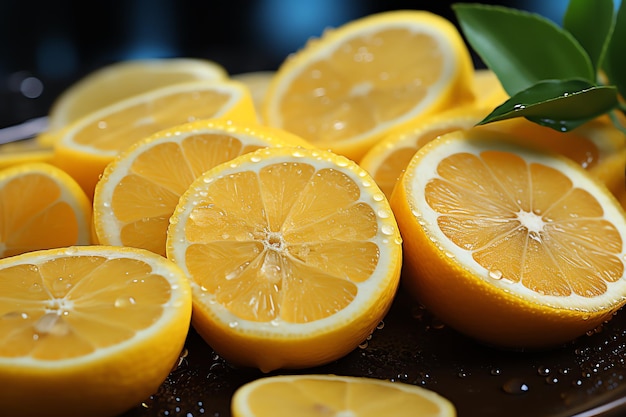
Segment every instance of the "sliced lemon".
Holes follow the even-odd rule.
[[[490,112],[485,109],[476,108],[472,106],[454,109],[419,119],[414,122],[392,132],[387,135],[367,152],[359,164],[370,173],[388,198],[390,197],[394,187],[411,159],[418,149],[430,141],[443,134],[457,130],[471,128]]]
[[[207,81],[228,79],[228,75],[225,69],[214,61],[190,58],[164,58],[162,59],[145,59],[122,61],[107,65],[88,74],[70,86],[53,102],[49,115],[49,133],[57,131],[88,114],[126,98],[158,88],[174,84],[203,80]]]
[[[165,256],[166,233],[170,218],[181,196],[196,178],[209,169],[245,153],[269,146],[310,146],[307,142],[285,131],[253,124],[234,123],[230,121],[204,120],[181,125],[161,131],[133,145],[107,166],[95,189],[94,200],[94,224],[98,242],[104,244],[145,248]]]
[[[180,266],[191,279],[194,299],[194,327],[216,352],[234,364],[256,367],[264,371],[282,368],[304,368],[330,362],[350,352],[369,336],[385,315],[392,303],[399,279],[401,264],[401,243],[394,217],[383,194],[364,170],[348,159],[326,151],[272,147],[245,154],[212,169],[198,177],[182,197],[171,219],[167,239],[167,256]]]
[[[29,162],[40,162],[51,163],[53,156],[53,150],[51,146],[47,146],[42,144],[34,138],[32,138],[0,145],[0,169]]]
[[[444,18],[425,11],[393,11],[368,16],[327,31],[321,38],[310,41],[304,48],[285,60],[274,76],[266,94],[262,114],[265,123],[292,131],[320,148],[328,149],[358,161],[388,130],[417,118],[473,99],[473,69],[470,54],[462,38],[453,24]]]
[[[312,417],[335,416],[365,417],[376,416],[412,417],[453,417],[457,415],[454,405],[443,396],[424,388],[408,384],[370,378],[330,375],[282,375],[262,378],[246,384],[236,391],[232,401],[232,412],[234,417],[280,417],[303,416]]]
[[[121,414],[156,392],[176,363],[187,335],[191,311],[191,297],[188,280],[178,267],[163,257],[144,250],[95,246],[84,246],[37,251],[0,260],[0,385],[0,407],[4,416],[98,416],[109,417]]]
[[[243,83],[250,89],[257,113],[260,115],[269,85],[275,74],[275,71],[254,71],[251,72],[236,74],[231,77],[232,79]]]
[[[207,82],[203,81],[173,85],[150,91],[116,103],[90,114],[64,129],[58,140],[54,144],[54,163],[63,169],[75,178],[91,199],[97,181],[107,164],[129,146],[161,130],[200,119],[221,118],[253,123],[257,121],[253,103],[249,91],[243,84],[232,81]]]
[[[570,341],[603,324],[626,302],[625,255],[626,217],[619,203],[604,185],[571,160],[557,155],[513,144],[505,133],[474,129],[444,134],[418,150],[392,194],[391,201],[404,241],[405,265],[405,283],[410,292],[445,323],[474,338],[490,344],[513,348],[536,348],[552,346]]]
[[[35,250],[74,245],[86,245],[91,242],[90,237],[91,205],[86,195],[76,182],[67,174],[54,166],[41,162],[32,162],[11,166],[0,171],[0,257],[5,257]]]

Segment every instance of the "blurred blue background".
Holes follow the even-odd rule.
[[[191,0],[38,1],[0,0],[0,128],[46,114],[51,103],[63,89],[92,70],[119,60],[154,57],[199,57],[217,61],[232,74],[252,71],[276,69],[287,55],[303,46],[310,37],[319,36],[323,30],[372,13],[396,9],[424,9],[440,14],[456,24],[450,5],[460,1],[428,0],[399,1],[389,0]],[[480,1],[538,12],[560,24],[567,2],[559,0]],[[482,64],[475,58],[477,67]]]

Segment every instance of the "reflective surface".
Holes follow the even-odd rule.
[[[389,314],[370,339],[341,360],[322,367],[304,370],[299,373],[326,373],[367,376],[420,385],[444,395],[455,404],[459,417],[506,415],[512,417],[620,416],[626,413],[626,313],[619,314],[599,332],[553,350],[537,352],[516,352],[499,350],[476,343],[448,328],[401,293]],[[265,375],[255,370],[234,368],[217,356],[195,332],[191,331],[179,364],[156,394],[122,417],[183,416],[230,416],[230,399],[235,390],[244,383]],[[283,371],[267,375],[295,372]]]

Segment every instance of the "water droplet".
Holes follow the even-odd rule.
[[[231,328],[235,328],[239,326],[239,322],[235,321],[232,321],[228,323],[228,326]]]
[[[70,256],[75,254],[78,252],[78,248],[74,247],[69,247],[65,249],[64,254]]]
[[[372,197],[374,201],[380,202],[384,200],[385,198],[384,194],[380,193],[374,193]]]
[[[123,296],[117,298],[114,303],[114,306],[119,308],[128,307],[136,304],[136,301],[134,297],[130,296]]]
[[[389,211],[385,210],[379,210],[377,213],[379,217],[385,219],[385,218],[389,218],[391,215]]]
[[[559,379],[557,377],[553,376],[547,376],[545,380],[547,384],[553,385],[558,383],[559,381]]]
[[[383,225],[381,228],[381,232],[386,235],[390,236],[394,234],[395,230],[391,225]]]
[[[498,376],[502,374],[502,372],[500,368],[492,368],[490,371],[490,375],[494,376]]]
[[[501,280],[503,276],[503,275],[502,271],[498,270],[490,270],[488,273],[489,277],[492,279],[497,280]]]
[[[376,327],[376,329],[381,330],[383,329],[385,325],[384,321],[381,321]]]
[[[396,375],[396,380],[401,381],[408,381],[409,377],[410,376],[406,373],[400,373]]]
[[[551,371],[552,370],[548,367],[544,366],[539,366],[537,369],[537,371],[538,375],[542,376],[546,376],[550,375]]]
[[[506,381],[502,386],[503,391],[509,394],[519,395],[528,392],[529,388],[528,384],[523,380],[519,378],[513,378]]]

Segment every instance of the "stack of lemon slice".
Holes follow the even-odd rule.
[[[229,76],[218,63],[193,59],[152,60],[115,64],[90,75],[63,93],[50,112],[50,129],[37,138],[38,153],[2,151],[0,187],[0,409],[12,415],[118,415],[154,393],[175,364],[191,325],[218,354],[235,365],[279,372],[283,369],[307,369],[342,358],[371,334],[390,308],[398,289],[406,291],[447,324],[474,339],[507,348],[551,346],[574,339],[608,320],[626,301],[626,215],[615,196],[626,199],[624,137],[604,119],[595,120],[567,135],[519,119],[474,127],[506,95],[492,72],[473,70],[469,52],[455,26],[443,18],[424,11],[396,11],[366,17],[326,32],[289,57],[276,71]],[[429,416],[454,416],[454,405],[432,392],[399,383],[333,376],[298,375],[263,379],[241,388],[232,400],[234,416],[263,416],[275,412],[277,397],[285,415],[295,415],[313,399],[315,408],[357,416],[366,407],[383,407],[369,400],[385,396],[384,413],[404,416],[407,406]]]

